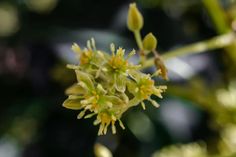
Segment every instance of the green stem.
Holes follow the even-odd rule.
[[[164,52],[164,54],[160,56],[164,59],[162,60],[167,60],[173,58],[173,57],[177,57],[185,55],[200,53],[215,49],[222,48],[223,48],[232,44],[236,42],[236,37],[234,33],[233,32],[222,35],[220,35],[211,39],[199,42],[192,44],[179,48],[170,51]],[[147,60],[142,67],[142,69],[149,67],[154,65],[154,60],[153,58]]]
[[[144,64],[146,60],[146,57],[143,49],[142,38],[140,32],[141,31],[134,31],[134,33],[135,39],[139,49],[139,53],[141,64]]]
[[[220,34],[226,33],[230,31],[230,29],[228,21],[225,19],[227,19],[224,11],[219,2],[219,0],[202,0],[202,1],[210,16],[212,20],[215,25],[217,32]]]
[[[141,51],[143,50],[142,38],[141,37],[140,31],[134,31],[134,34],[136,42],[138,46]]]
[[[218,34],[224,34],[229,32],[232,30],[230,21],[227,19],[227,15],[225,11],[221,5],[219,0],[202,0],[203,3],[208,12],[209,16],[210,16]],[[225,51],[226,51],[228,56],[230,57],[233,62],[236,62],[236,53],[235,55],[236,47],[236,42],[234,42],[234,43],[225,47]],[[231,64],[230,62],[229,64]]]

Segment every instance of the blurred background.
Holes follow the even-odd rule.
[[[157,100],[162,106],[157,110],[150,104],[144,112],[139,106],[129,110],[122,119],[126,127],[125,131],[118,129],[116,136],[109,133],[105,136],[97,136],[98,127],[92,125],[93,119],[77,120],[76,116],[78,112],[65,109],[61,106],[66,97],[64,93],[65,89],[75,82],[75,76],[73,71],[66,68],[66,64],[75,62],[74,56],[70,48],[73,42],[77,42],[81,47],[85,46],[87,40],[94,36],[99,49],[108,50],[111,42],[128,50],[137,48],[133,35],[126,27],[126,19],[129,3],[135,1],[123,0],[22,0],[0,0],[0,120],[0,157],[50,157],[54,156],[61,157],[94,157],[94,144],[99,143],[107,147],[115,157],[146,157],[151,156],[156,157],[176,157],[176,153],[171,156],[170,152],[191,152],[187,157],[198,157],[206,155],[219,156],[234,156],[236,151],[236,62],[236,41],[231,45],[221,49],[208,51],[204,53],[185,56],[167,60],[166,64],[169,70],[169,81],[156,80],[160,84],[165,84],[169,86],[163,100]],[[236,0],[137,0],[136,2],[144,17],[145,23],[142,33],[144,35],[151,32],[158,37],[158,49],[161,53],[196,42],[212,38],[236,30]],[[96,151],[109,151],[101,147],[97,146]],[[150,67],[146,72],[154,71]],[[98,157],[110,157],[109,154],[104,156]]]

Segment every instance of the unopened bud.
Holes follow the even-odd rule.
[[[130,4],[128,13],[127,22],[128,29],[131,31],[139,31],[143,26],[143,19],[142,15],[139,11],[136,6],[136,3],[131,3],[133,4]]]
[[[143,40],[143,44],[144,50],[151,51],[155,49],[156,49],[157,45],[157,40],[155,36],[151,33],[147,34]]]
[[[111,152],[108,148],[101,144],[97,143],[96,143],[94,147],[94,152],[96,157],[112,157],[112,153]]]

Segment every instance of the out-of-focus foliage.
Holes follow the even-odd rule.
[[[206,148],[203,147],[205,146],[202,146],[196,143],[192,143],[192,144],[183,145],[175,146],[170,146],[166,148],[163,149],[159,152],[154,153],[152,157],[207,157],[207,153]]]
[[[0,20],[1,18],[0,27],[0,37],[3,36],[7,36],[11,35],[17,31],[19,26],[19,20],[17,8],[13,6],[6,3],[0,3]]]
[[[94,152],[96,157],[112,157],[112,154],[109,149],[102,145],[103,144],[96,143],[94,146]]]
[[[33,11],[40,13],[47,13],[53,10],[56,6],[58,2],[56,1],[58,0],[39,0],[41,1],[35,0],[25,0],[25,2],[28,8]]]

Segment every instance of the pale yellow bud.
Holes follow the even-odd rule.
[[[130,4],[128,13],[127,22],[128,29],[132,31],[139,31],[143,26],[143,19],[142,15],[137,8],[135,3],[131,3],[133,4]]]
[[[112,157],[112,153],[111,152],[108,148],[101,144],[97,143],[96,143],[94,147],[94,152],[96,157]]]
[[[155,36],[151,33],[150,33],[146,35],[143,41],[143,44],[144,50],[151,51],[155,49],[156,49],[157,45],[157,40]]]

